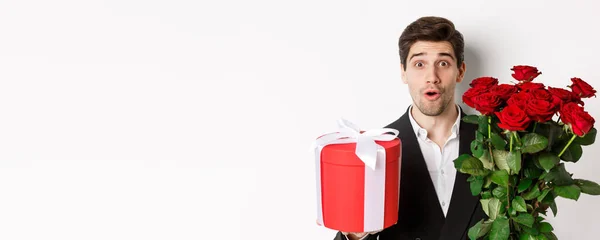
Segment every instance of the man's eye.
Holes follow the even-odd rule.
[[[440,66],[445,67],[449,65],[449,63],[445,61],[442,61],[438,64],[440,64]]]
[[[423,65],[423,63],[422,62],[419,62],[415,63],[415,66],[418,67],[422,67]]]

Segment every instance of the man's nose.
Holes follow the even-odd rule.
[[[438,78],[437,69],[434,67],[429,67],[427,70],[426,77],[427,83],[430,84],[436,84],[440,83],[440,79]]]

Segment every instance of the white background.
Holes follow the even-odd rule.
[[[136,1],[132,0],[78,1],[0,1],[0,239],[12,240],[25,239],[331,239],[336,232],[315,225],[314,162],[308,148],[314,138],[335,128],[335,121],[343,116],[365,129],[382,127],[402,115],[411,101],[400,79],[397,39],[406,25],[421,16],[436,15],[451,19],[466,38],[467,81],[483,75],[498,77],[503,84],[509,82],[512,65],[524,64],[536,66],[544,73],[537,79],[551,86],[566,87],[574,75],[600,87],[597,3],[580,1],[555,2],[541,1],[356,1],[350,0],[256,1]],[[583,195],[579,201],[558,200],[559,214],[552,222],[560,239],[595,239],[596,217],[600,214],[599,197]],[[582,161],[566,166],[575,176],[600,182],[597,146],[585,147]],[[600,120],[599,99],[587,100],[587,111]],[[465,84],[456,95],[466,91]]]

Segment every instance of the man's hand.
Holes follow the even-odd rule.
[[[342,234],[343,234],[350,240],[358,240],[370,233],[356,233],[354,232],[350,233],[346,232],[342,232]]]
[[[381,229],[380,231],[366,232],[361,233],[353,232],[343,232],[341,233],[348,237],[349,240],[358,240],[366,236],[367,235],[371,234],[375,234],[379,232],[381,232]]]
[[[375,234],[380,232],[384,230],[383,229],[381,230],[376,231],[359,233],[357,232],[340,232],[344,235],[350,240],[359,240],[365,236],[369,234]],[[321,226],[321,223],[320,225],[317,219],[316,221],[317,225]]]

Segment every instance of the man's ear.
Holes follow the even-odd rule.
[[[404,70],[404,65],[402,64],[400,64],[401,72],[401,76],[403,83],[407,84],[406,73],[405,68]]]
[[[464,61],[459,68],[459,73],[457,79],[457,83],[459,83],[463,80],[466,70],[466,65]]]

